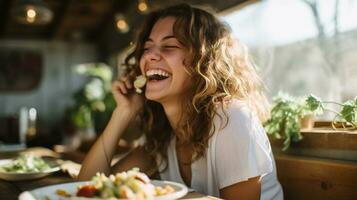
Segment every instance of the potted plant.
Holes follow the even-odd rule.
[[[83,64],[76,66],[75,71],[78,74],[86,76],[89,78],[88,82],[79,90],[73,95],[74,101],[74,105],[69,109],[70,117],[71,122],[82,135],[82,137],[87,138],[93,138],[97,132],[101,132],[109,119],[111,113],[115,106],[115,102],[112,96],[111,92],[111,88],[112,72],[109,66],[105,64],[101,63],[96,63],[92,64]]]
[[[333,127],[336,121],[340,121],[348,125],[352,128],[357,128],[357,99],[348,101],[342,104],[336,102],[328,101],[323,101],[314,95],[310,95],[305,98],[294,98],[290,96],[280,93],[274,100],[274,104],[271,113],[271,117],[264,125],[265,129],[267,133],[272,135],[277,139],[284,139],[283,146],[284,151],[289,148],[291,141],[296,142],[300,141],[302,137],[300,130],[301,130],[303,118],[308,116],[311,117],[317,116],[322,114],[326,111],[335,113],[335,116],[332,123]],[[341,107],[341,111],[336,111],[327,106],[332,104],[337,105]]]
[[[87,83],[73,95],[74,103],[70,108],[67,116],[70,120],[71,124],[73,124],[76,132],[75,137],[79,138],[80,141],[70,142],[76,144],[71,146],[77,146],[84,141],[86,143],[83,148],[85,151],[91,145],[95,136],[102,133],[110,119],[112,113],[116,106],[116,104],[111,91],[111,84],[113,73],[108,65],[101,63],[96,63],[92,64],[84,64],[76,66],[75,71],[78,74],[88,77]],[[138,139],[142,136],[142,132],[138,124],[137,125],[139,118],[129,124],[128,128],[122,136],[119,145],[123,151],[127,151],[127,149],[138,144],[139,140]]]

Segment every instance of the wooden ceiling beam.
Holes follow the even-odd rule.
[[[0,0],[0,38],[32,38],[37,39],[80,40],[95,43],[103,47],[110,52],[119,50],[128,45],[136,28],[141,26],[143,16],[139,14],[136,7],[137,1],[131,0],[44,0],[53,11],[55,16],[50,24],[42,26],[28,26],[20,24],[11,18],[11,9],[18,0]],[[257,1],[259,0],[223,0],[218,2],[215,0],[190,0],[191,3],[198,5],[203,4],[210,5],[220,11],[232,6],[246,2]],[[126,34],[120,34],[116,29],[114,22],[115,14],[118,12],[123,13],[127,19],[132,30]],[[188,2],[184,0],[173,0],[169,1],[163,0],[149,0],[149,8],[154,9],[159,7],[171,5],[177,3]]]
[[[55,11],[54,12],[54,18],[52,23],[49,28],[49,30],[47,34],[47,37],[50,39],[54,39],[62,26],[60,25],[63,23],[63,19],[64,19],[68,11],[68,9],[72,0],[61,0],[61,3],[59,8]]]
[[[97,35],[97,39],[96,37],[98,47],[101,49],[100,53],[101,53],[100,57],[105,59],[107,55],[114,52],[118,49],[123,49],[130,40],[132,36],[132,30],[125,34],[121,34],[117,29],[115,23],[115,14],[120,13],[124,14],[128,21],[129,25],[133,28],[131,23],[134,15],[139,15],[135,10],[137,1],[129,0],[125,0],[119,1],[113,0],[113,12],[108,16],[107,20],[103,20],[102,28],[96,29]]]
[[[57,39],[64,39],[87,40],[93,39],[92,34],[93,36],[97,29],[102,29],[101,25],[103,20],[106,19],[106,16],[111,14],[112,10],[112,5],[110,0],[106,0],[87,2],[81,2],[83,1],[77,2],[73,0],[72,1],[65,15],[54,36]],[[75,38],[76,32],[80,34],[79,38]]]
[[[11,3],[12,5],[13,1],[0,1],[0,34],[0,38],[2,38],[6,33],[6,28],[8,23],[11,19],[9,18],[11,17],[10,15]]]

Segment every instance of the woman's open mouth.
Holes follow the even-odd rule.
[[[152,81],[161,81],[166,79],[170,77],[171,75],[171,74],[165,71],[158,69],[152,69],[154,70],[149,70],[146,72],[146,76],[149,82]]]

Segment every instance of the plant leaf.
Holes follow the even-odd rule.
[[[321,100],[317,97],[311,94],[306,98],[306,100],[305,101],[308,108],[312,113],[313,114],[317,115],[321,115],[322,114],[324,110],[324,106]]]
[[[345,121],[351,123],[354,127],[357,123],[357,108],[356,101],[353,101],[351,100],[344,103],[340,112],[341,116]]]

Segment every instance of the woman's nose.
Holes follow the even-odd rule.
[[[159,49],[155,48],[150,48],[145,51],[147,52],[144,52],[144,55],[147,60],[160,60],[161,56]]]

